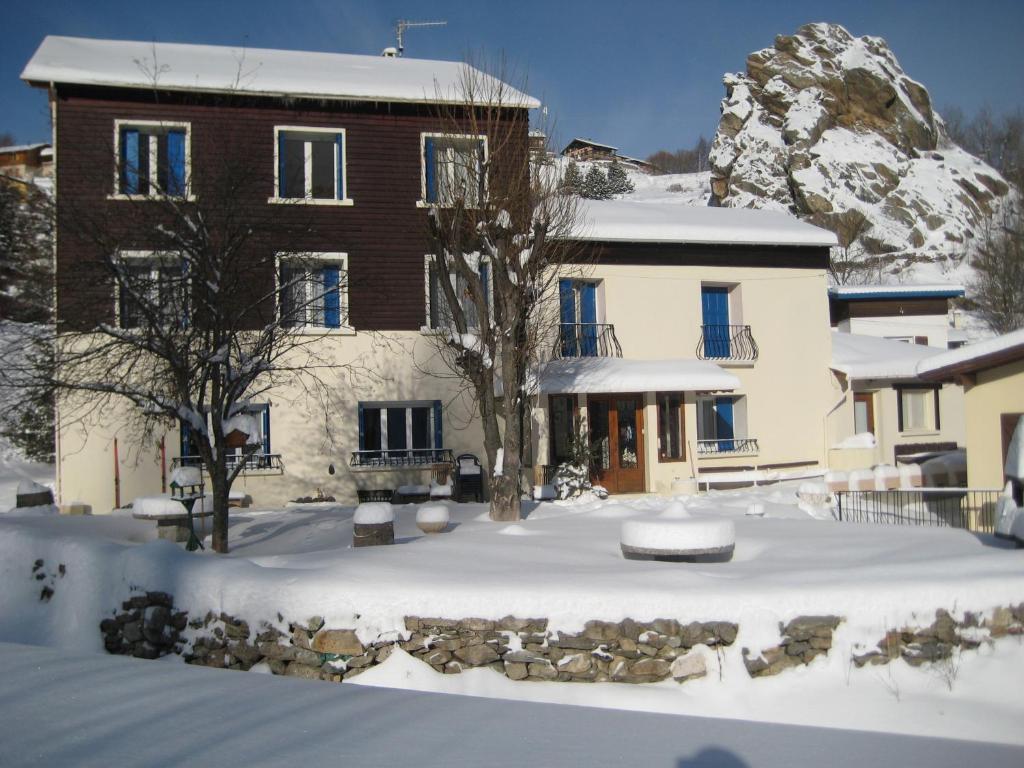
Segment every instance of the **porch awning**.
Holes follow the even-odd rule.
[[[739,378],[711,362],[687,359],[659,360],[639,360],[616,358],[583,357],[555,360],[543,364],[538,372],[538,391],[542,394],[607,393],[661,391],[732,391],[740,386]]]

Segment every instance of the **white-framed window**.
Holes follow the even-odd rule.
[[[932,432],[940,430],[939,387],[932,387],[925,386],[921,387],[897,387],[898,407],[898,428],[900,432]]]
[[[114,120],[115,174],[114,183],[115,197],[136,198],[159,197],[163,196],[186,198],[190,196],[191,154],[191,130],[189,122],[130,120]]]
[[[364,452],[390,454],[394,457],[417,452],[428,458],[430,451],[443,448],[441,416],[441,401],[420,401],[390,402],[360,402],[358,406],[359,434],[359,451]]]
[[[179,253],[171,252],[140,251],[121,251],[118,255],[119,263],[115,279],[116,299],[115,306],[118,327],[129,329],[143,328],[154,324],[167,325],[178,323],[185,325],[188,321],[188,277],[186,267]]]
[[[488,144],[486,135],[431,133],[422,133],[421,140],[422,173],[422,202],[429,205],[450,206],[461,199],[467,207],[474,207],[479,204],[482,192],[487,182],[485,171],[488,155]]]
[[[428,254],[425,259],[426,326],[431,329],[444,329],[453,327],[452,314],[441,281],[442,277],[434,256]],[[459,300],[469,328],[480,328],[480,321],[476,305],[469,291],[465,277],[454,271],[450,276],[455,293]],[[477,271],[481,281],[488,313],[493,305],[493,288],[491,278],[491,264],[489,259],[475,254],[467,254],[466,262]]]
[[[731,396],[702,396],[697,398],[697,424],[698,454],[709,455],[728,453],[757,453],[757,441],[748,435],[747,402],[746,396]]]
[[[346,131],[342,128],[333,128],[290,126],[274,126],[274,195],[268,200],[279,203],[305,203],[343,205],[352,205],[352,200],[347,197],[346,156]]]
[[[290,327],[337,329],[348,329],[347,253],[313,253],[309,254],[278,254],[276,272],[278,311],[283,326]]]

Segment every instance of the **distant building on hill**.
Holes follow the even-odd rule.
[[[643,160],[618,154],[618,148],[585,138],[574,138],[562,151],[562,155],[577,161],[596,162],[618,162],[623,165],[647,174],[653,174],[658,172],[658,168]]]
[[[53,170],[53,152],[50,143],[35,143],[33,144],[0,147],[0,175],[4,175],[27,181],[42,177],[48,178],[52,176]]]

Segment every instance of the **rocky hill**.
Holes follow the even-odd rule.
[[[841,244],[869,259],[875,255],[883,280],[895,274],[906,277],[908,264],[914,264],[923,277],[957,272],[988,215],[1000,205],[1011,189],[1000,174],[951,142],[924,86],[907,76],[885,41],[877,37],[854,37],[839,25],[819,23],[802,26],[793,36],[777,36],[774,46],[749,55],[745,74],[725,74],[726,96],[712,150],[712,202],[728,206],[787,209],[838,234]]]

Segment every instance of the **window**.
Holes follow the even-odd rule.
[[[929,431],[936,431],[940,429],[939,408],[939,387],[898,387],[897,391],[898,399],[898,428],[900,432]]]
[[[115,121],[115,136],[117,163],[116,190],[119,195],[153,197],[164,195],[184,198],[187,194],[190,147],[189,124],[183,123],[137,122]]]
[[[854,393],[854,423],[855,434],[875,433],[874,418],[874,397],[873,393]]]
[[[747,410],[746,397],[740,396],[698,397],[697,410],[698,454],[730,453],[743,452],[752,453],[757,451],[756,440],[747,436]]]
[[[427,326],[432,329],[442,329],[454,327],[451,309],[441,283],[442,276],[433,256],[427,256],[426,261]],[[459,300],[468,328],[480,328],[480,322],[476,304],[473,300],[466,279],[463,275],[456,273],[449,276],[452,281],[455,294]],[[467,261],[471,267],[475,266],[483,290],[485,305],[489,314],[492,297],[490,262],[482,258],[474,265],[472,259],[467,256]]]
[[[565,357],[597,356],[599,349],[599,328],[597,322],[597,284],[592,282],[564,279],[560,279],[559,284],[561,355]]]
[[[345,130],[331,128],[275,127],[275,188],[276,196],[271,198],[272,202],[296,202],[301,201],[338,204],[350,204],[351,200],[347,200]]]
[[[271,468],[271,463],[259,460],[271,455],[271,441],[270,408],[269,404],[250,404],[242,408],[241,414],[253,417],[249,424],[255,427],[257,431],[257,441],[261,447],[250,460],[253,464],[250,468]],[[192,425],[185,421],[179,421],[180,456],[184,465],[199,465],[199,453],[195,443],[195,439]],[[244,447],[235,446],[227,448],[227,456],[241,457],[244,452]]]
[[[347,255],[338,253],[302,256],[279,256],[278,279],[278,304],[282,326],[289,327],[331,328],[338,329],[348,326],[347,285]]]
[[[467,207],[474,207],[480,202],[483,185],[487,183],[484,171],[487,158],[487,139],[483,136],[424,134],[422,138],[423,186],[423,201],[448,207],[461,200]]]
[[[188,315],[187,296],[188,281],[185,266],[179,255],[171,253],[133,252],[122,252],[116,280],[118,325],[122,328],[132,329],[155,325],[167,326],[176,323],[186,324]]]
[[[550,431],[551,438],[550,447],[550,463],[556,466],[566,463],[573,463],[577,458],[575,450],[581,428],[577,407],[577,395],[571,395],[550,395],[549,400],[550,416],[551,420]]]
[[[660,461],[685,460],[684,400],[682,393],[659,393],[657,397],[658,415],[658,453]]]
[[[358,409],[359,437],[359,451],[365,454],[364,458],[410,461],[414,463],[433,463],[435,449],[442,449],[441,401],[423,401],[403,403],[360,403]]]
[[[705,358],[714,359],[727,359],[731,357],[731,338],[729,296],[730,291],[729,287],[702,285],[701,290],[703,337],[703,350]]]

